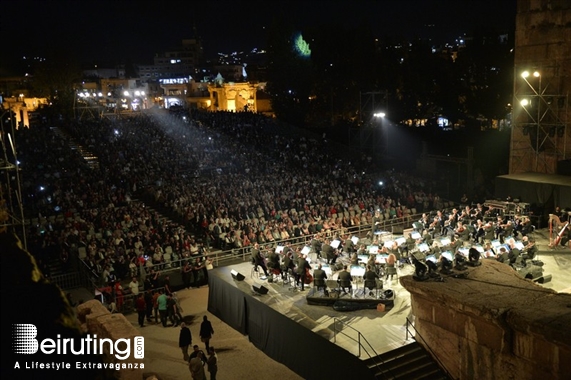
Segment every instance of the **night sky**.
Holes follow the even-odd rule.
[[[4,51],[1,57],[12,57],[46,55],[47,50],[63,46],[77,54],[80,61],[86,62],[129,59],[139,63],[151,63],[154,54],[179,44],[182,39],[191,37],[194,24],[202,40],[206,57],[213,57],[218,51],[225,52],[249,50],[255,47],[264,48],[267,28],[276,14],[282,15],[299,28],[335,23],[351,28],[361,23],[368,23],[378,36],[399,36],[410,37],[430,35],[448,41],[479,26],[495,26],[512,30],[515,23],[516,0],[476,1],[461,0],[451,1],[394,1],[390,0],[380,1],[201,1],[131,1],[45,0],[37,1],[3,0],[0,9]]]

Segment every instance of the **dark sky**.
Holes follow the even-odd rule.
[[[40,55],[51,49],[63,46],[76,53],[82,61],[131,58],[135,62],[150,63],[155,53],[179,44],[181,40],[192,36],[192,26],[196,25],[208,57],[219,51],[227,52],[265,47],[265,31],[276,14],[280,14],[300,28],[332,23],[342,23],[350,27],[367,22],[379,37],[387,35],[411,37],[417,35],[425,35],[429,29],[433,35],[457,36],[465,32],[470,32],[477,26],[494,26],[513,29],[516,12],[516,0],[477,0],[433,1],[429,0],[339,1],[200,1],[135,1],[43,0],[39,1],[3,0],[0,9],[4,52],[2,56]],[[429,23],[436,26],[428,29]]]

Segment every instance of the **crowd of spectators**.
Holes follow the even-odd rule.
[[[365,154],[334,145],[323,136],[316,137],[281,125],[274,119],[248,112],[195,112],[181,116],[159,111],[123,117],[60,124],[57,129],[45,124],[17,130],[18,158],[23,169],[23,202],[29,218],[36,220],[28,233],[28,248],[39,260],[45,271],[49,271],[46,261],[58,259],[67,266],[71,255],[80,255],[92,271],[103,277],[109,273],[122,278],[141,273],[141,266],[161,268],[169,254],[171,259],[202,255],[205,248],[229,249],[247,247],[255,243],[274,243],[288,238],[309,236],[313,233],[372,223],[376,212],[395,218],[441,207],[439,196],[431,193],[433,182],[393,170],[383,170]],[[172,222],[148,206],[151,202],[179,217],[180,223]],[[88,165],[83,156],[86,150],[96,156],[98,165]],[[153,199],[146,204],[139,199]]]

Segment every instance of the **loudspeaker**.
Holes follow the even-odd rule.
[[[232,270],[231,273],[233,279],[239,281],[243,281],[245,278],[245,276],[238,272],[234,270]]]
[[[259,294],[263,295],[268,293],[268,288],[267,288],[262,285],[258,284],[254,284],[252,287],[254,291],[255,292]]]

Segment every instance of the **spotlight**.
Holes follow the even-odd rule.
[[[416,258],[416,256],[412,255],[412,261],[415,267],[415,273],[413,277],[414,279],[418,281],[422,281],[428,279],[427,272],[428,269],[426,265]]]
[[[441,258],[441,268],[440,272],[444,274],[451,274],[452,272],[453,264],[452,260],[451,260],[444,255],[442,255]]]
[[[480,252],[475,248],[471,248],[470,247],[468,256],[469,262],[468,260],[468,265],[473,266],[473,267],[481,265],[480,258]]]
[[[455,260],[454,258],[455,266],[454,268],[458,270],[465,270],[467,269],[465,264],[466,262],[465,258],[461,252],[459,251],[458,250],[455,254]]]

